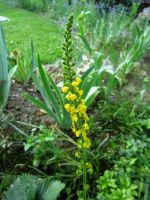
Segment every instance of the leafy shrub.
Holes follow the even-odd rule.
[[[105,174],[99,178],[97,182],[98,184],[98,191],[99,189],[98,199],[103,198],[107,200],[112,199],[124,199],[124,200],[137,198],[141,199],[144,192],[144,196],[146,196],[149,189],[145,190],[148,181],[150,180],[149,172],[150,166],[150,161],[148,157],[148,155],[150,152],[149,146],[150,142],[149,138],[145,136],[140,137],[136,139],[132,136],[129,136],[125,142],[124,140],[124,147],[120,147],[120,157],[117,161],[117,157],[114,161],[116,163],[113,170],[107,170],[103,173]]]
[[[99,191],[97,198],[99,200],[101,199],[106,200],[120,200],[118,199],[125,200],[131,200],[135,199],[137,195],[137,190],[136,192],[137,186],[137,185],[131,182],[131,178],[124,174],[119,173],[115,171],[112,171],[106,170],[103,176],[98,179],[97,184],[98,182],[97,186]]]
[[[37,167],[40,165],[44,166],[45,170],[46,169],[48,164],[47,165],[47,160],[49,160],[52,155],[52,151],[51,151],[55,145],[55,142],[57,135],[55,132],[55,131],[47,129],[41,126],[40,128],[39,126],[39,131],[37,135],[31,134],[28,138],[27,136],[27,140],[24,146],[25,151],[29,151],[30,150],[33,156],[33,164],[36,168]]]

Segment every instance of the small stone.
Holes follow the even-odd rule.
[[[3,22],[11,20],[10,19],[4,16],[0,16],[0,22]]]

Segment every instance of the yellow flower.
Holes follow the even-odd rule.
[[[68,87],[64,86],[63,88],[62,86],[62,91],[63,93],[67,93],[69,89]]]
[[[81,131],[79,130],[75,132],[76,137],[80,137],[81,133]]]
[[[89,130],[89,127],[87,123],[85,122],[83,125],[84,130]]]
[[[70,95],[68,95],[70,94],[66,95],[66,98],[69,102],[70,98]]]
[[[74,91],[77,92],[79,92],[79,88],[78,87],[74,87]]]
[[[85,141],[88,139],[87,136],[87,135],[86,131],[82,131],[82,136]]]
[[[86,164],[86,168],[87,167],[90,174],[94,173],[93,172],[93,168],[91,163],[89,162],[87,162]]]
[[[84,114],[86,111],[87,108],[83,103],[79,105],[78,109],[80,113]]]
[[[89,118],[86,113],[82,115],[84,116],[83,117],[85,121],[89,121]]]
[[[76,157],[79,158],[81,157],[81,153],[77,151],[75,154]]]
[[[78,120],[78,118],[76,114],[72,114],[71,117],[71,118],[73,122],[77,122]]]
[[[70,104],[65,104],[65,106],[64,106],[67,112],[71,111],[70,110]]]
[[[72,130],[75,134],[76,130],[76,129],[73,125]]]
[[[71,106],[70,111],[70,113],[76,113],[77,111],[78,110],[74,107],[76,106]]]
[[[77,77],[75,81],[72,82],[72,85],[73,87],[77,87],[82,81],[80,77]]]
[[[77,87],[79,85],[77,81],[73,81],[72,84],[73,87]]]
[[[73,101],[78,97],[74,94],[70,94],[70,97],[69,97],[71,101]]]
[[[81,97],[83,94],[83,90],[79,90],[78,92]]]
[[[77,77],[76,80],[77,83],[78,81],[78,86],[82,81],[80,77]]]
[[[84,141],[83,146],[83,147],[88,149],[89,148],[91,147],[91,143],[89,138],[88,137],[86,141]]]

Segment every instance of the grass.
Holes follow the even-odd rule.
[[[63,37],[63,31],[56,23],[49,19],[45,16],[28,11],[21,9],[12,7],[4,3],[0,2],[0,15],[3,16],[10,18],[10,21],[2,23],[5,33],[6,40],[7,44],[7,48],[11,51],[15,49],[25,49],[25,50],[30,48],[30,41],[32,37],[32,39],[34,43],[35,48],[35,52],[40,54],[42,62],[46,64],[47,63],[51,63],[58,59],[61,55],[61,49]]]

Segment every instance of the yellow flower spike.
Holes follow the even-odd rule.
[[[70,112],[70,104],[65,104],[65,106],[64,106],[67,112]]]
[[[62,91],[63,93],[67,93],[69,89],[67,86],[63,86],[65,87],[62,87]]]
[[[77,96],[74,94],[70,94],[70,97],[69,97],[71,101],[72,101],[76,100]]]

